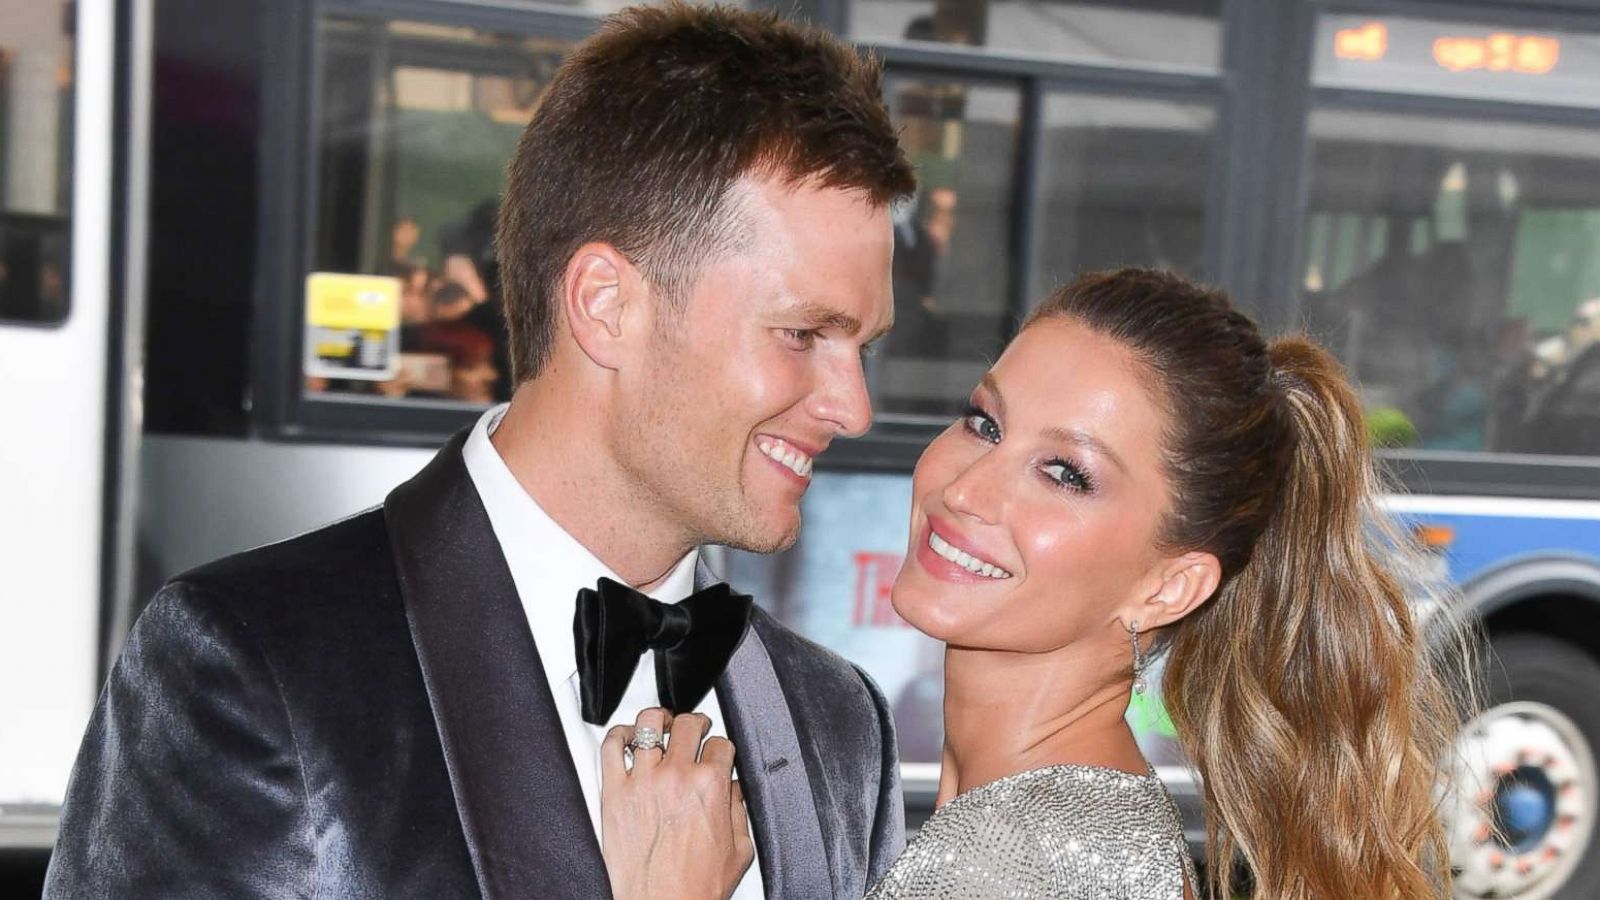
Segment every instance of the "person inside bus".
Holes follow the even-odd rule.
[[[434,277],[425,265],[394,267],[391,274],[401,279],[401,317],[400,340],[402,353],[413,349],[418,329],[433,319],[434,291]]]
[[[698,556],[703,543],[771,553],[795,542],[814,460],[835,438],[863,433],[871,422],[862,355],[891,323],[892,204],[912,195],[916,182],[882,98],[881,65],[827,32],[762,12],[675,3],[622,10],[565,58],[511,159],[497,234],[502,293],[514,348],[515,397],[451,439],[428,466],[374,509],[313,532],[204,566],[168,582],[139,617],[97,703],[66,795],[46,898],[176,897],[611,898],[601,846],[599,745],[607,727],[642,706],[667,705],[706,727],[713,757],[740,743],[738,767],[759,862],[740,879],[739,898],[861,895],[905,842],[896,745],[886,700],[860,669],[795,634],[711,575]]]
[[[441,280],[433,291],[430,310],[430,321],[435,322],[454,322],[463,320],[479,303],[465,286],[453,280]]]
[[[408,270],[418,267],[425,267],[425,262],[415,252],[422,234],[421,226],[412,215],[401,215],[394,220],[391,226],[391,242],[389,268],[397,270]]]
[[[893,359],[922,360],[942,360],[948,356],[950,321],[939,297],[941,284],[954,230],[957,195],[953,187],[935,186],[923,192],[909,220],[897,224],[893,269],[894,277],[894,294],[898,302],[895,327],[886,343],[885,355]],[[900,398],[908,401],[916,406],[916,398]]]
[[[472,295],[483,299],[467,312],[466,318],[494,341],[495,351],[491,362],[499,372],[511,371],[510,339],[500,287],[499,265],[494,248],[494,233],[499,204],[496,197],[480,200],[461,221],[445,228],[441,241],[441,250],[445,255],[446,273],[458,272]],[[495,385],[495,400],[500,403],[511,398],[511,384],[506,378]]]
[[[913,475],[908,558],[893,586],[892,605],[909,624],[946,643],[943,757],[937,811],[868,896],[876,899],[943,898],[1201,898],[1175,806],[1140,750],[1124,716],[1131,693],[1144,693],[1151,654],[1167,653],[1161,691],[1186,753],[1198,770],[1209,821],[1210,897],[1393,900],[1451,896],[1447,834],[1439,815],[1455,733],[1472,705],[1465,631],[1433,645],[1406,592],[1407,541],[1385,530],[1359,399],[1333,355],[1303,336],[1267,341],[1224,295],[1162,271],[1130,269],[1085,275],[1049,296],[972,393],[966,411],[924,451]],[[621,725],[605,741],[602,815],[628,829],[604,850],[621,900],[663,896],[726,897],[748,852],[737,824],[742,815],[720,754],[695,761],[693,739],[624,757],[634,727]],[[658,730],[684,722],[647,708],[636,723]],[[1254,887],[1233,884],[1235,855],[1249,863]]]
[[[485,405],[493,403],[495,383],[499,380],[500,374],[493,364],[493,340],[466,320],[431,322],[424,328],[419,339],[420,353],[442,355],[449,361],[449,385],[445,395],[452,399]]]

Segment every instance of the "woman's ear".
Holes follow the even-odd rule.
[[[569,260],[561,282],[560,304],[567,328],[584,354],[598,366],[609,369],[618,369],[627,357],[630,340],[637,337],[630,325],[630,306],[639,304],[642,280],[631,262],[611,244],[592,242],[578,248]]]
[[[1126,617],[1129,621],[1137,619],[1141,631],[1150,631],[1181,620],[1214,596],[1221,579],[1220,563],[1212,553],[1192,551],[1163,561],[1155,573],[1154,586]]]

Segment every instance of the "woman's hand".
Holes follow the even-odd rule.
[[[617,726],[609,731],[601,747],[602,776],[601,811],[603,853],[615,900],[645,900],[729,898],[754,857],[746,810],[737,784],[732,780],[734,746],[724,738],[705,739],[711,720],[695,712],[670,718],[665,709],[653,708],[641,711],[634,726]],[[641,727],[672,735],[668,748],[633,750],[631,772],[625,763],[627,747]]]

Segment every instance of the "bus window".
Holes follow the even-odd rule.
[[[1387,445],[1444,451],[1550,454],[1600,454],[1600,190],[1591,176],[1600,160],[1600,129],[1441,116],[1323,109],[1310,116],[1311,184],[1300,274],[1301,315],[1308,328],[1336,348],[1362,388],[1377,440]]]
[[[905,150],[918,172],[919,192],[912,202],[896,210],[893,278],[896,320],[881,357],[870,364],[869,377],[879,417],[929,417],[945,425],[1009,336],[1011,282],[1016,276],[1010,249],[1017,135],[1021,112],[1021,91],[1014,85],[925,78],[890,77],[886,93]]]
[[[397,314],[388,328],[340,330],[343,323],[318,321],[317,302],[308,307],[305,391],[317,394],[365,395],[375,400],[427,400],[482,405],[509,398],[511,376],[504,318],[499,305],[492,235],[505,167],[541,93],[571,43],[562,39],[498,34],[465,27],[328,18],[321,22],[320,151],[314,271],[322,273],[380,277],[348,283],[379,287]],[[319,289],[308,279],[308,295]]]
[[[73,47],[70,4],[62,2],[4,2],[4,28],[0,32],[0,321],[55,323],[65,319],[68,311],[67,252],[72,147],[70,123],[73,106]]]
[[[1028,297],[1034,301],[1081,272],[1132,264],[1158,266],[1177,270],[1191,277],[1204,278],[1205,202],[1214,114],[1209,104],[1054,92],[1045,99],[1043,124],[1044,144],[1035,202],[1037,211]]]

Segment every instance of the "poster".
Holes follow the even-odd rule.
[[[401,280],[395,277],[318,272],[309,275],[306,281],[304,374],[310,377],[386,381],[393,379],[399,370],[399,343]]]

